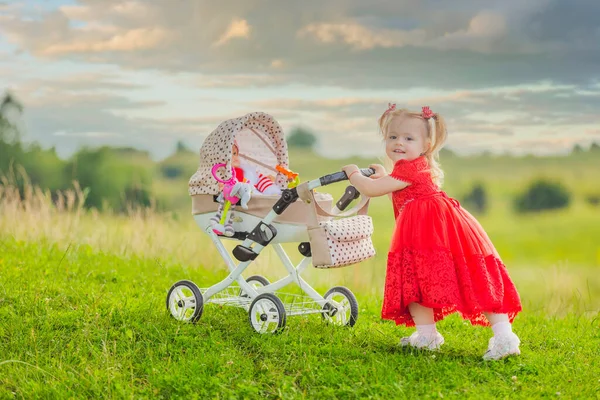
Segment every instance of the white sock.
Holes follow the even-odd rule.
[[[434,322],[433,324],[423,325],[416,325],[416,329],[419,334],[423,336],[430,337],[434,337],[437,332],[436,325]]]
[[[499,336],[506,336],[512,333],[512,326],[510,322],[506,321],[501,321],[503,322],[497,322],[496,324],[492,325],[492,329],[494,333],[494,336],[498,337]]]

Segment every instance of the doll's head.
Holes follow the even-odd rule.
[[[240,166],[239,147],[237,143],[234,139],[234,143],[232,147],[232,156],[231,163],[234,168],[239,168]]]
[[[443,174],[438,161],[439,152],[445,143],[447,135],[444,119],[439,115],[433,112],[427,107],[423,107],[422,112],[415,112],[404,109],[396,109],[395,104],[390,104],[388,108],[379,119],[379,124],[385,145],[386,155],[393,164],[400,160],[411,161],[421,156],[425,156],[429,164],[434,182],[440,187],[443,179]]]

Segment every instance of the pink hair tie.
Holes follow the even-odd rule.
[[[384,112],[384,116],[385,115],[392,111],[396,110],[396,104],[394,103],[388,103],[388,109]]]
[[[423,108],[422,106],[422,117],[425,119],[433,118],[434,114],[430,109],[428,106],[424,106]]]

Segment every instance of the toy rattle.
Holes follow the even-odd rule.
[[[238,181],[236,178],[235,171],[233,167],[231,169],[231,178],[227,180],[222,180],[217,176],[216,172],[219,168],[227,166],[225,163],[218,163],[213,166],[211,172],[214,178],[219,182],[224,184],[223,191],[224,206],[220,222],[219,222],[222,227],[225,223],[227,214],[232,204],[235,205],[239,202],[240,198],[236,196],[231,196],[230,194],[233,188]],[[214,233],[221,234],[224,233],[217,230],[217,229],[213,229]]]

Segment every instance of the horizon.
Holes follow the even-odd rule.
[[[8,90],[25,105],[23,142],[37,142],[45,149],[54,147],[61,158],[67,158],[82,147],[131,147],[150,152],[152,160],[161,160],[172,154],[178,140],[197,150],[205,137],[223,121],[260,110],[274,116],[287,134],[295,127],[307,128],[320,140],[316,153],[326,158],[377,157],[383,153],[375,123],[390,102],[416,110],[425,105],[445,117],[449,132],[447,148],[457,154],[568,155],[577,144],[585,149],[600,140],[600,5],[595,1],[535,0],[528,3],[458,0],[451,5],[426,1],[375,1],[367,7],[359,0],[334,0],[325,4],[282,1],[265,8],[239,0],[224,5],[201,0],[185,2],[175,9],[170,2],[64,0],[0,2],[0,91]]]
[[[536,154],[527,152],[522,152],[517,154],[507,151],[494,153],[486,150],[468,153],[459,153],[445,146],[440,150],[440,156],[444,153],[450,154],[452,157],[465,158],[465,159],[479,157],[503,157],[519,159],[532,157],[540,159],[569,157],[583,151],[583,153],[593,151],[594,146],[600,147],[600,141],[591,143],[587,146],[583,146],[577,143],[571,148],[566,151],[554,153]],[[85,149],[94,151],[103,148],[107,148],[111,150],[128,152],[126,151],[141,153],[147,155],[152,162],[160,163],[178,154],[177,141],[173,145],[171,151],[164,156],[159,158],[155,157],[149,150],[135,147],[106,144],[91,146],[82,146],[78,148],[73,152],[67,155],[60,155],[54,146],[44,147],[37,142],[25,142],[21,140],[21,143],[28,145],[36,144],[44,151],[54,151],[59,159],[63,161],[67,161],[80,151]],[[347,154],[337,157],[320,153],[315,146],[310,148],[306,147],[288,147],[288,152],[299,151],[309,151],[318,157],[333,160],[344,160],[352,158],[376,158],[380,160],[384,153],[372,155]],[[190,147],[185,143],[181,142],[185,147],[184,151],[199,156],[200,148],[196,149]]]

